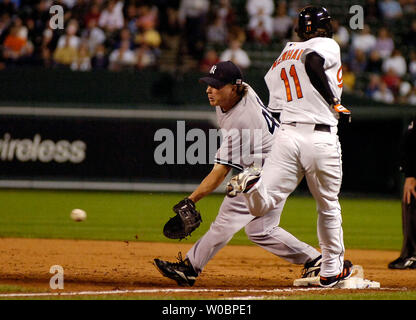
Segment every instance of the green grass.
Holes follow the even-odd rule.
[[[178,242],[164,237],[162,231],[164,223],[174,215],[171,207],[187,194],[171,193],[94,192],[28,190],[0,190],[0,237],[82,239]],[[391,199],[341,198],[343,217],[344,241],[347,249],[369,249],[400,250],[402,242],[400,199]],[[280,225],[302,240],[318,248],[316,229],[317,216],[314,199],[306,196],[291,196],[288,200],[282,216]],[[391,292],[363,293],[328,295],[314,294],[277,297],[275,299],[340,300],[416,300],[416,291],[407,291],[403,292]],[[197,208],[202,212],[203,222],[190,238],[182,242],[192,243],[199,239],[208,229],[215,218],[223,198],[223,195],[210,195],[198,203]],[[170,299],[165,296],[153,297],[131,295],[127,296],[108,296],[49,297],[38,297],[33,299],[42,299],[123,300]],[[81,208],[87,211],[87,220],[83,222],[75,222],[70,219],[70,211],[75,208]],[[235,235],[230,244],[250,244],[243,230]],[[0,293],[13,292],[28,292],[33,290],[22,287],[0,286]],[[31,299],[33,298],[0,298],[0,300]],[[186,300],[198,297],[182,297]]]
[[[177,242],[166,238],[162,234],[162,227],[169,217],[173,216],[172,206],[186,195],[185,194],[169,193],[84,192],[63,191],[5,190],[0,190],[0,237],[56,238],[69,239],[81,239]],[[400,250],[402,242],[400,200],[342,198],[341,203],[343,214],[344,242],[347,248]],[[280,225],[304,241],[318,247],[316,224],[317,215],[314,200],[310,197],[289,197],[283,213]],[[223,195],[210,195],[198,203],[197,207],[202,213],[203,223],[186,242],[193,243],[207,231],[211,223],[215,218],[222,200]],[[70,219],[70,211],[75,208],[81,208],[87,211],[87,220],[83,222],[75,222]],[[250,244],[243,230],[234,236],[230,244]]]
[[[170,296],[138,295],[85,295],[63,296],[54,296],[50,296],[20,297],[0,297],[0,300],[168,300],[166,301],[173,300],[206,300],[206,299],[193,296]],[[14,293],[17,291],[9,291]]]
[[[42,291],[31,288],[26,287],[22,286],[12,285],[0,285],[0,293],[7,293],[11,292],[16,293],[27,293],[38,292],[42,292]]]

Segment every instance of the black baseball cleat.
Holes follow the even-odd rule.
[[[411,257],[405,258],[400,257],[397,259],[389,263],[388,266],[389,269],[398,269],[402,270],[407,269],[416,269],[416,256]]]
[[[194,270],[188,258],[184,260],[182,259],[182,255],[179,251],[178,258],[177,258],[179,262],[175,263],[170,263],[172,262],[165,261],[158,259],[154,259],[154,265],[162,275],[176,281],[178,285],[183,286],[193,286],[198,275]]]
[[[343,269],[341,273],[337,275],[328,277],[320,276],[320,286],[325,288],[329,288],[333,287],[341,281],[347,279],[351,276],[352,272],[352,268],[353,266],[350,260],[345,260],[343,265]]]
[[[320,272],[322,259],[322,255],[319,255],[318,257],[311,261],[305,263],[303,268],[301,277],[304,278],[310,278],[319,276]]]
[[[231,178],[227,185],[226,189],[226,193],[228,197],[235,197],[239,193],[245,193],[249,191],[256,183],[260,178],[262,170],[261,168],[257,167],[253,164],[251,166],[246,168],[241,172]]]

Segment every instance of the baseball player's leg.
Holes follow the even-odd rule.
[[[275,208],[279,208],[279,203],[284,203],[289,195],[294,191],[303,177],[303,172],[297,161],[298,157],[298,150],[295,138],[287,135],[284,127],[279,130],[273,146],[268,158],[267,158],[263,167],[263,171],[260,179],[248,192],[243,194],[247,201],[247,205],[252,215],[259,216],[263,216]]]
[[[403,239],[403,243],[400,257],[405,258],[412,257],[416,256],[416,199],[412,196],[410,204],[402,202],[402,219]]]
[[[416,257],[416,199],[412,196],[410,204],[405,203],[407,202],[402,201],[401,205],[402,211],[402,225],[403,239],[401,252],[399,257],[388,264],[388,269],[416,269],[416,263],[415,261]]]
[[[261,217],[257,217],[253,220],[245,227],[245,231],[249,239],[261,247],[278,256],[294,264],[304,264],[317,258],[321,254],[316,249],[301,241],[279,226],[280,217],[285,201],[279,203],[278,207]]]
[[[342,273],[344,257],[344,250],[341,208],[338,199],[342,177],[341,152],[337,135],[323,132],[314,132],[312,140],[313,144],[305,144],[304,149],[308,151],[301,159],[302,163],[305,168],[305,175],[309,189],[316,201],[318,214],[317,228],[319,241],[322,252],[322,260],[321,275],[325,277],[333,276]]]
[[[215,221],[211,224],[210,228],[194,245],[187,253],[187,257],[191,263],[194,269],[198,274],[201,273],[206,264],[214,257],[217,252],[221,249],[231,240],[234,235],[252,220],[254,216],[250,215],[248,211],[244,200],[241,194],[233,198],[225,197]]]

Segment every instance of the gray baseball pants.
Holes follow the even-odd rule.
[[[217,252],[227,244],[238,231],[245,227],[245,231],[249,239],[261,247],[282,258],[294,264],[303,264],[318,257],[321,253],[311,246],[299,240],[291,234],[278,226],[280,221],[280,216],[284,203],[280,203],[278,208],[272,210],[262,217],[256,217],[250,214],[242,194],[238,194],[236,197],[232,198],[225,197],[215,221],[211,224],[210,228],[194,245],[188,252],[187,256],[195,270],[199,274],[210,260],[214,257]]]

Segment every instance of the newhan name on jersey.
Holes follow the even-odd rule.
[[[329,85],[335,97],[341,99],[343,82],[342,77],[342,66],[341,61],[340,48],[336,41],[330,38],[318,37],[302,42],[288,42],[281,54],[272,65],[265,77],[265,81],[268,87],[270,94],[269,101],[273,102],[267,108],[272,112],[281,112],[280,119],[282,123],[288,123],[292,122],[307,123],[324,124],[332,126],[336,126],[338,122],[338,114],[328,104],[317,90],[313,86],[310,81],[306,72],[304,63],[306,55],[312,52],[319,54],[325,61],[323,66],[327,77]]]

